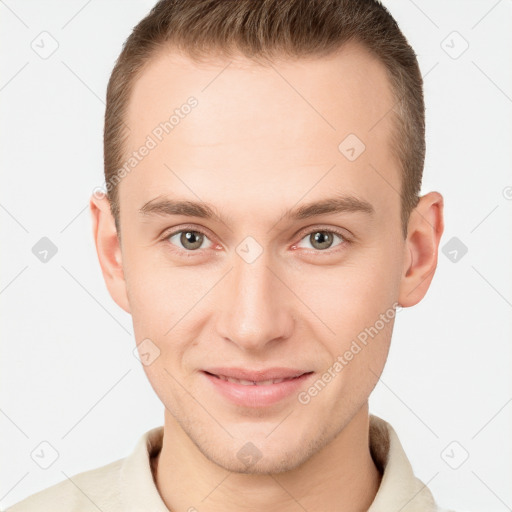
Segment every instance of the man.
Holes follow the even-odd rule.
[[[105,122],[105,195],[95,193],[90,202],[97,252],[106,284],[115,302],[132,315],[136,341],[145,372],[165,408],[164,425],[143,434],[131,456],[74,477],[42,491],[12,507],[11,511],[247,511],[441,511],[428,488],[416,478],[392,426],[368,412],[368,398],[381,375],[388,353],[397,308],[414,306],[423,298],[433,278],[443,226],[443,198],[435,191],[419,197],[425,150],[422,79],[415,55],[387,10],[375,0],[163,0],[136,26],[125,45],[109,81]]]

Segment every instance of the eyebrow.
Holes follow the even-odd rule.
[[[340,196],[320,200],[291,209],[284,213],[281,218],[288,220],[302,220],[317,216],[338,213],[352,213],[359,212],[371,215],[375,213],[373,206],[368,202],[353,196]],[[139,209],[139,213],[144,216],[148,215],[167,216],[177,215],[210,219],[214,220],[221,223],[225,223],[222,217],[215,208],[207,203],[184,200],[174,200],[164,197],[158,197],[149,201]]]

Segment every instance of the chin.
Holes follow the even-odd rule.
[[[236,458],[232,458],[228,453],[222,454],[217,454],[210,456],[205,452],[205,456],[218,466],[233,473],[252,475],[264,475],[277,474],[293,470],[301,465],[309,457],[301,452],[299,447],[299,451],[294,453],[292,458],[291,456],[280,454],[270,457],[262,454],[261,459],[252,464],[243,463]]]
[[[227,443],[223,446],[218,443],[206,443],[205,446],[196,445],[206,458],[218,466],[233,473],[253,475],[266,475],[284,473],[298,468],[324,447],[331,439],[325,432],[318,436],[312,436],[310,431],[308,438],[295,432],[286,435],[278,436],[272,439],[248,441],[244,444],[239,441]],[[216,446],[214,450],[210,448]]]

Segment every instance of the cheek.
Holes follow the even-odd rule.
[[[359,407],[367,398],[376,385],[385,365],[388,356],[396,311],[396,302],[393,293],[393,284],[385,274],[380,272],[360,274],[353,271],[343,282],[343,286],[330,295],[332,300],[325,300],[324,313],[325,323],[331,327],[335,334],[333,335],[323,330],[324,334],[319,338],[328,354],[325,371],[337,375],[324,397],[325,403],[331,403],[333,408],[332,414],[343,414],[340,405]]]
[[[177,266],[156,250],[147,249],[132,252],[131,257],[126,259],[127,271],[125,275],[135,337],[137,344],[149,337],[158,347],[161,355],[158,360],[158,364],[146,369],[154,373],[159,365],[163,365],[170,370],[186,363],[186,356],[197,342],[211,317],[210,313],[215,313],[216,302],[210,303],[214,294],[210,293],[219,279],[219,271],[212,268],[188,266]]]
[[[334,379],[334,384],[325,396],[325,400],[337,403],[341,397],[358,404],[365,399],[374,387],[384,367],[389,350],[396,311],[400,276],[400,262],[396,259],[397,246],[376,246],[362,251],[348,263],[329,269],[321,268],[307,274],[307,279],[300,279],[301,288],[298,294],[307,298],[307,303],[311,310],[317,312],[322,322],[313,319],[315,332],[314,337],[321,343],[325,356],[325,369],[341,377]],[[339,364],[334,367],[336,360]]]
[[[152,250],[131,251],[123,261],[127,290],[134,326],[138,340],[140,336],[147,337],[152,336],[163,339],[181,317],[197,302],[200,290],[197,285],[196,278],[189,273],[185,273],[178,268],[173,268],[160,261],[154,261]]]
[[[296,281],[298,286],[297,295],[307,298],[306,303],[318,316],[324,324],[326,336],[331,333],[333,339],[337,339],[345,343],[365,328],[372,325],[393,306],[398,296],[399,290],[401,265],[395,250],[376,247],[352,258],[350,262],[342,263],[336,267],[311,269]]]

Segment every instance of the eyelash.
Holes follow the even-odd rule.
[[[348,245],[352,243],[345,233],[340,230],[329,228],[316,227],[300,233],[301,236],[298,242],[293,244],[294,249],[305,237],[318,232],[334,234],[341,238],[341,242],[337,246],[323,250],[311,249],[305,249],[310,253],[312,252],[318,254],[331,254],[336,253],[344,249]],[[172,248],[172,250],[186,255],[186,257],[194,257],[200,255],[204,249],[189,250],[180,248],[169,242],[169,239],[175,235],[184,232],[190,231],[201,234],[213,243],[207,233],[193,226],[186,226],[186,225],[167,233],[162,237],[161,242],[167,242]]]

